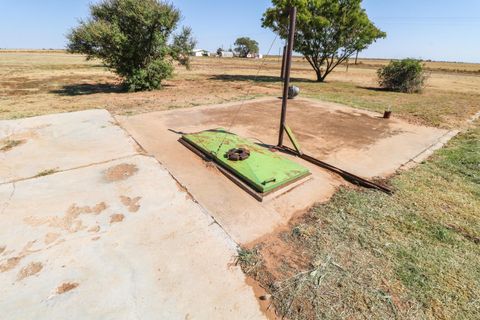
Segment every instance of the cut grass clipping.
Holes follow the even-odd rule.
[[[480,129],[477,122],[477,127],[455,138],[443,149],[437,152],[431,159],[412,170],[401,174],[391,181],[397,191],[391,198],[379,192],[343,188],[328,203],[316,206],[288,232],[281,233],[276,238],[276,243],[263,243],[255,247],[261,249],[251,252],[244,250],[239,255],[239,260],[245,272],[255,278],[270,291],[277,313],[290,319],[480,319]],[[308,267],[295,265],[290,259],[278,255],[278,242],[307,262]],[[276,261],[271,262],[272,252],[276,252]]]
[[[55,169],[47,169],[40,172],[36,175],[34,176],[37,177],[47,176],[55,173],[58,172],[58,169],[54,168]]]
[[[5,152],[6,152],[21,144],[25,142],[24,140],[4,140],[6,141],[2,141],[2,146],[0,149],[0,151]]]

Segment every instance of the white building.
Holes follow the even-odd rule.
[[[204,56],[208,56],[209,54],[210,53],[206,50],[200,49],[194,49],[192,55],[193,56],[199,57]]]
[[[220,53],[220,57],[225,58],[232,58],[234,57],[234,53],[229,51],[223,51]]]
[[[247,58],[249,58],[262,59],[263,57],[263,55],[258,53],[249,53],[248,55],[247,53]]]

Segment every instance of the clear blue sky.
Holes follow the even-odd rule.
[[[387,32],[387,38],[374,44],[361,55],[367,57],[392,58],[411,57],[438,60],[480,62],[480,0],[364,0],[363,5],[372,21],[383,30]],[[70,28],[76,25],[77,19],[87,17],[89,0],[0,0],[0,48],[63,48],[65,44],[65,35]],[[238,36],[250,36],[260,43],[261,52],[266,53],[275,35],[268,30],[262,29],[260,25],[261,15],[270,4],[270,0],[173,0],[172,2],[182,11],[183,17],[182,24],[191,25],[199,42],[198,47],[209,50],[214,50],[222,45],[227,49]],[[271,54],[277,54],[281,43],[277,40]]]

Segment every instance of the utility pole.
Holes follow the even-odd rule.
[[[288,92],[290,80],[290,76],[292,55],[294,42],[295,31],[296,17],[296,7],[291,7],[289,13],[289,27],[288,42],[286,54],[285,64],[284,81],[282,101],[282,105],[280,125],[278,143],[278,147],[282,147],[285,128],[286,114],[287,105],[288,101]]]

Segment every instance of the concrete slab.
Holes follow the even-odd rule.
[[[0,121],[0,172],[0,183],[32,177],[47,170],[65,170],[70,169],[132,155],[137,153],[136,144],[123,130],[116,125],[115,121],[106,110],[89,110],[85,111],[50,115],[14,120],[8,120]]]
[[[117,118],[121,124],[146,151],[156,157],[192,194],[212,215],[232,237],[236,241],[243,244],[251,242],[289,221],[298,212],[304,210],[316,202],[328,199],[339,185],[345,183],[341,178],[297,158],[293,158],[311,170],[313,179],[293,189],[286,194],[262,203],[255,200],[210,166],[205,164],[177,141],[182,133],[186,133],[221,127],[229,128],[234,120],[231,132],[268,144],[276,144],[281,103],[279,99],[264,98],[250,101],[159,112]],[[447,131],[438,129],[416,126],[397,119],[383,120],[379,114],[350,108],[342,105],[304,99],[296,99],[289,102],[287,122],[295,133],[304,151],[313,156],[366,178],[378,176],[384,177],[393,173],[402,165],[438,141]]]
[[[231,263],[237,247],[211,217],[181,189],[170,175],[155,159],[141,155],[37,178],[0,185],[0,308],[3,319],[248,319],[264,319],[252,291],[240,269]]]

